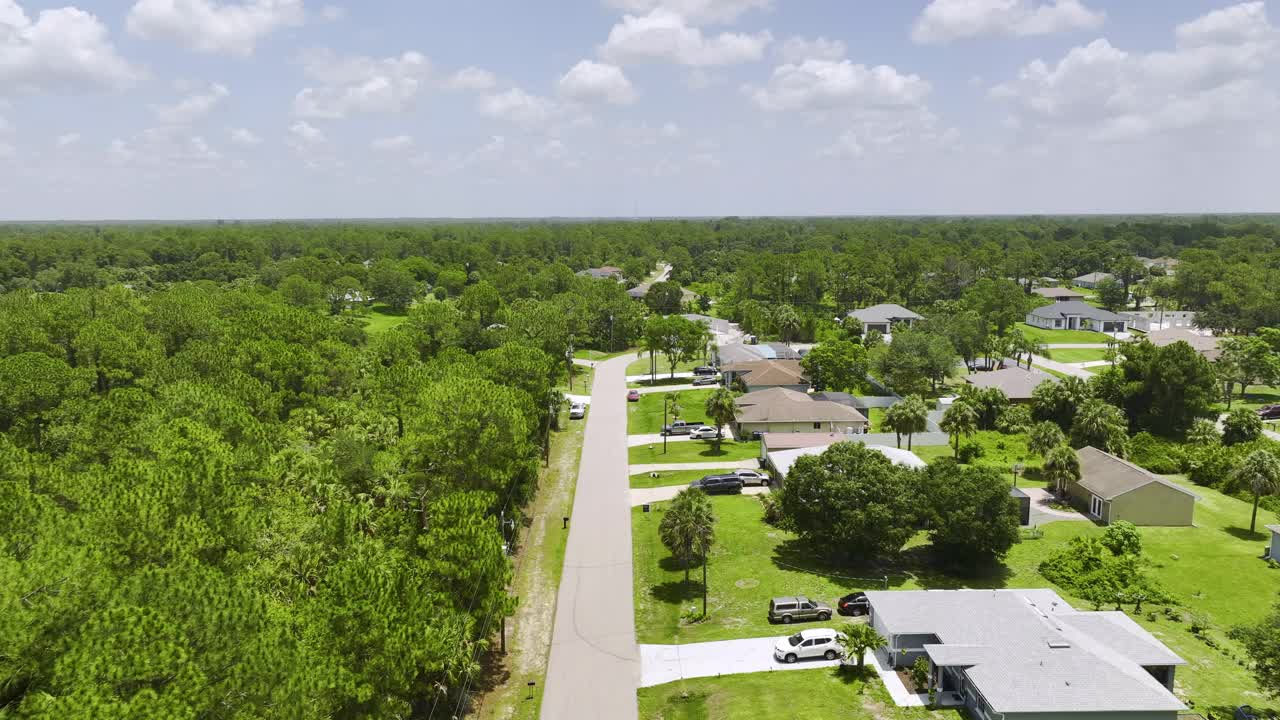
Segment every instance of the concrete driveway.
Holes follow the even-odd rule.
[[[664,472],[686,470],[697,470],[710,471],[724,469],[759,469],[759,463],[755,458],[750,460],[711,462],[656,464],[642,464],[630,465],[628,469],[628,475],[653,472]]]
[[[690,384],[684,384],[680,385],[674,385],[636,388],[641,395],[671,392],[679,392],[712,388],[717,386],[697,386]]]
[[[676,645],[640,645],[641,670],[640,687],[648,687],[683,679],[760,672],[828,668],[838,666],[841,661],[809,660],[788,664],[775,660],[773,656],[774,645],[783,635],[772,637]]]
[[[1088,517],[1074,510],[1065,511],[1052,508],[1048,505],[1055,499],[1052,493],[1045,488],[1033,487],[1018,488],[1031,499],[1031,525],[1040,525],[1055,521],[1089,521]]]
[[[660,434],[635,434],[627,436],[627,443],[628,447],[633,447],[649,445],[660,445],[663,441],[663,436]],[[685,434],[684,436],[672,436],[667,438],[667,442],[689,442],[692,438]]]
[[[674,377],[670,372],[664,372],[660,366],[656,376],[659,381],[673,378],[693,378],[694,374],[690,371],[678,372],[674,373]],[[650,380],[653,376],[649,374],[643,374],[641,375],[630,375],[626,377],[626,382],[631,383],[638,383]]]
[[[681,491],[687,488],[687,485],[675,485],[653,488],[634,488],[630,490],[632,507],[671,500]],[[742,495],[761,495],[769,492],[769,488],[760,486],[749,486],[742,489]]]

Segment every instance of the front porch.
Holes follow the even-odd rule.
[[[929,697],[928,693],[915,693],[909,692],[891,663],[888,650],[883,648],[866,653],[865,660],[868,666],[873,667],[881,679],[894,703],[901,707],[929,707]],[[936,698],[936,707],[964,707],[964,700],[958,693],[939,691]]]

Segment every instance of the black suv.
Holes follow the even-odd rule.
[[[1275,420],[1280,419],[1280,404],[1276,405],[1270,405],[1262,407],[1257,412],[1260,418],[1264,420]]]
[[[696,376],[712,376],[717,374],[717,370],[713,367],[709,366],[700,366],[694,368],[692,372]]]
[[[870,606],[867,598],[864,592],[859,591],[847,595],[841,598],[837,602],[837,611],[840,615],[849,616],[860,616],[868,614]]]
[[[744,485],[741,479],[735,475],[724,474],[726,475],[709,475],[699,480],[694,481],[690,484],[690,488],[698,488],[709,494],[740,494]]]

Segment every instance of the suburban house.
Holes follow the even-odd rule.
[[[974,718],[1007,720],[1088,719],[1176,720],[1185,705],[1173,694],[1175,669],[1186,662],[1122,612],[1077,612],[1051,589],[963,590],[867,591],[871,624],[888,642],[877,654],[882,666],[909,667],[920,657],[928,658],[931,683],[943,705],[962,704]]]
[[[1271,534],[1270,541],[1266,553],[1266,557],[1270,559],[1280,559],[1280,525],[1267,525],[1266,528]]]
[[[864,335],[872,330],[876,330],[882,334],[891,334],[893,328],[902,325],[909,327],[916,321],[924,319],[921,316],[897,304],[881,304],[858,310],[851,311],[847,316],[862,324],[862,331]]]
[[[1180,264],[1180,260],[1166,256],[1153,259],[1142,263],[1149,269],[1159,268],[1171,275],[1176,273],[1177,268]]]
[[[1054,383],[1059,382],[1057,378],[1044,372],[1017,367],[968,375],[965,379],[968,384],[979,389],[997,388],[1013,403],[1025,403],[1031,400],[1033,391],[1040,385],[1046,382]]]
[[[757,344],[731,343],[717,346],[714,350],[716,364],[721,366],[731,364],[767,360],[799,360],[801,356],[798,352],[783,343],[773,342]]]
[[[1112,274],[1103,272],[1095,272],[1077,277],[1072,281],[1075,286],[1091,289],[1096,288],[1098,284],[1106,280],[1114,280],[1115,278]]]
[[[1163,347],[1180,342],[1184,342],[1188,344],[1206,359],[1212,362],[1217,360],[1221,355],[1219,347],[1219,339],[1210,335],[1203,335],[1184,328],[1177,327],[1152,331],[1146,335],[1146,340],[1158,347]]]
[[[798,360],[756,360],[756,361],[732,363],[720,367],[725,383],[730,385],[740,378],[749,393],[772,388],[783,388],[801,393],[807,392],[810,385]]]
[[[1067,486],[1067,495],[1089,515],[1105,525],[1124,520],[1139,526],[1193,526],[1195,506],[1198,498],[1195,494],[1132,463],[1093,447],[1086,447],[1076,451],[1080,462],[1081,479]]]
[[[590,277],[593,279],[612,279],[621,282],[624,278],[624,274],[622,269],[611,266],[603,266],[598,268],[590,268],[577,273],[578,276]]]
[[[812,399],[819,401],[826,401],[838,403],[861,411],[857,397],[851,394],[842,392],[825,391],[812,393]]]
[[[1026,322],[1035,327],[1054,330],[1090,330],[1106,333],[1118,333],[1127,331],[1127,319],[1121,315],[1078,301],[1068,301],[1033,309],[1026,317]]]
[[[772,470],[776,479],[780,482],[785,482],[790,470],[800,457],[820,455],[837,442],[844,441],[858,442],[856,438],[847,438],[822,445],[775,451],[768,453],[767,464]],[[927,463],[910,451],[882,445],[868,444],[867,448],[881,453],[896,465],[919,469],[927,468]]]
[[[854,408],[839,403],[815,400],[806,393],[779,387],[751,392],[735,399],[740,411],[736,423],[737,437],[745,437],[757,432],[764,433],[865,433],[869,428],[869,420]]]
[[[1083,300],[1087,295],[1068,288],[1046,287],[1032,289],[1033,294],[1056,302],[1073,301]]]
[[[1193,311],[1158,309],[1160,310],[1151,310],[1125,311],[1121,313],[1129,322],[1130,329],[1145,332],[1151,332],[1155,330],[1175,328],[1185,328],[1190,329],[1198,327],[1197,320],[1198,314]]]

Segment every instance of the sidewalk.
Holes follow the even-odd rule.
[[[682,484],[652,488],[631,488],[631,506],[636,507],[641,505],[667,501],[672,499],[681,491],[689,486]],[[769,492],[769,486],[751,486],[742,488],[742,495],[761,495]]]
[[[1038,355],[1032,355],[1032,364],[1047,369],[1064,374],[1088,380],[1095,376],[1091,373],[1075,364],[1058,362]]]
[[[748,460],[736,461],[707,462],[693,463],[647,464],[629,465],[628,475],[656,472],[687,470],[695,470],[712,471],[722,469],[759,469],[759,461],[753,458]]]

